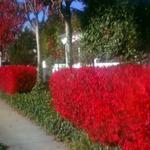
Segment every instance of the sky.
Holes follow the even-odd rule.
[[[83,12],[86,6],[83,2],[75,1],[73,1],[71,5],[71,9],[73,9]],[[41,21],[43,17],[43,12],[40,12],[38,16],[39,17],[39,21]],[[27,23],[29,22],[25,23],[24,27],[29,27],[29,23]],[[34,15],[32,14],[30,14],[31,19],[34,18]],[[24,0],[16,0],[19,2],[24,2]],[[46,17],[45,19],[47,19]]]
[[[84,2],[78,1],[73,1],[71,5],[71,8],[76,9],[80,11],[84,11],[85,6],[86,8],[85,4],[82,3]],[[16,0],[19,2],[24,2],[24,0]]]
[[[86,6],[86,5],[82,3],[84,2],[74,1],[73,1],[71,5],[71,9],[73,9],[83,12]],[[38,16],[40,22],[42,20],[43,16],[43,12],[40,12]],[[25,23],[24,28],[27,27],[29,27],[29,23],[27,23],[29,22]],[[16,0],[19,2],[23,2],[25,0]],[[34,15],[32,14],[29,15],[31,16],[29,17],[34,18]],[[47,18],[48,17],[44,18],[47,19]]]
[[[84,2],[80,2],[76,1],[77,2],[73,1],[71,5],[71,9],[75,9],[79,11],[83,12],[86,6],[82,3]],[[43,15],[43,13],[39,13],[39,18],[40,22]]]
[[[84,2],[74,1],[73,1],[71,5],[71,8],[76,9],[80,11],[84,11],[84,10],[86,6],[86,5],[82,3]]]

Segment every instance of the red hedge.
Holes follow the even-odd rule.
[[[134,65],[129,64],[127,65],[122,65],[113,67],[105,68],[92,68],[94,67],[75,69],[65,69],[57,72],[53,74],[49,82],[49,86],[51,90],[54,105],[57,111],[65,118],[71,121],[76,126],[85,130],[93,140],[98,142],[104,145],[109,145],[111,146],[120,145],[123,150],[146,150],[150,149],[150,66]]]
[[[34,85],[36,81],[36,68],[34,67],[28,66],[18,65],[16,66],[4,66],[0,67],[0,91],[8,93],[8,94],[12,94],[20,92],[27,92],[31,90]]]

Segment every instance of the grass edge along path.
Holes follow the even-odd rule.
[[[45,129],[48,134],[52,134],[56,136],[58,140],[63,141],[70,144],[70,149],[73,150],[119,150],[119,148],[113,147],[102,147],[98,144],[91,141],[86,133],[77,129],[69,122],[61,118],[60,116],[54,109],[51,102],[51,98],[48,91],[46,90],[41,86],[38,86],[33,88],[33,90],[29,93],[25,93],[12,95],[0,94],[0,97],[3,99],[21,113],[29,118]]]

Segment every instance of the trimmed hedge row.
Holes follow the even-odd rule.
[[[22,92],[27,92],[31,90],[35,84],[36,80],[36,68],[31,66],[15,65],[17,66],[4,66],[0,67],[0,91],[10,94],[12,94]]]
[[[150,82],[150,66],[134,65],[130,64],[106,68],[92,68],[94,67],[75,69],[64,69],[53,74],[49,82],[49,86],[51,90],[53,99],[53,103],[56,109],[62,116],[70,121],[77,127],[85,130],[89,135],[92,140],[98,142],[103,145],[107,145],[114,146],[120,145],[123,150],[143,150],[150,149]]]

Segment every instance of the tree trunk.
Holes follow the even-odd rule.
[[[66,20],[65,18],[65,25],[66,39],[67,39],[65,49],[66,47],[66,58],[67,56],[66,60],[66,64],[70,67],[72,67],[73,63],[73,58],[72,43],[72,29],[71,22],[71,18],[67,18]]]
[[[36,43],[37,47],[37,82],[42,82],[43,80],[43,76],[42,63],[42,59],[40,45],[40,40],[39,31],[39,27],[38,23],[36,23],[35,28]]]
[[[71,1],[67,0],[65,0],[66,7],[63,7],[62,2],[61,3],[61,13],[63,17],[65,24],[65,26],[66,40],[67,38],[65,48],[66,58],[66,62],[67,66],[72,67],[73,63],[73,58],[72,43],[72,32],[71,17],[71,11],[70,9]]]

